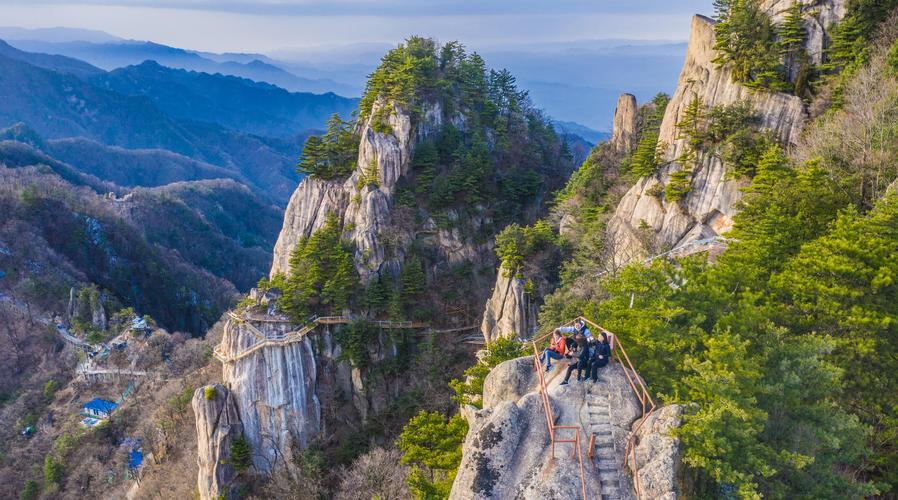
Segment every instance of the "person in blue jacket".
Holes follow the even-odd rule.
[[[580,334],[586,339],[587,343],[592,344],[594,340],[593,336],[591,332],[587,326],[584,320],[578,318],[575,322],[573,326],[565,327],[561,327],[557,329],[561,332],[564,333]]]

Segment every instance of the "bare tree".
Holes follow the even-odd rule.
[[[406,481],[410,469],[401,463],[401,453],[395,449],[376,448],[356,459],[349,467],[342,467],[339,472],[340,488],[335,497],[338,500],[368,500],[372,498],[377,498],[381,500],[402,500],[412,497]]]

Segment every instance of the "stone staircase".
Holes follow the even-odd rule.
[[[634,498],[630,482],[625,479],[622,469],[624,460],[626,435],[623,430],[613,424],[614,420],[611,410],[611,398],[609,381],[603,374],[595,385],[590,381],[581,382],[589,385],[586,394],[584,408],[581,413],[588,446],[591,435],[595,437],[592,450],[594,470],[601,488],[596,497],[602,500],[628,500]]]

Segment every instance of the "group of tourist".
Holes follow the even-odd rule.
[[[577,381],[590,379],[594,382],[598,382],[598,375],[599,369],[607,365],[611,356],[611,347],[607,333],[602,331],[598,339],[594,337],[583,319],[577,319],[573,326],[556,328],[553,332],[549,347],[544,350],[540,357],[540,362],[545,361],[547,373],[552,369],[552,361],[568,360],[568,370],[561,385],[568,385],[573,370],[577,370]]]

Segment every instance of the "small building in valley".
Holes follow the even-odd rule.
[[[96,419],[105,419],[109,418],[112,412],[119,406],[114,402],[99,398],[96,398],[84,404],[83,409],[81,414],[86,417]]]

